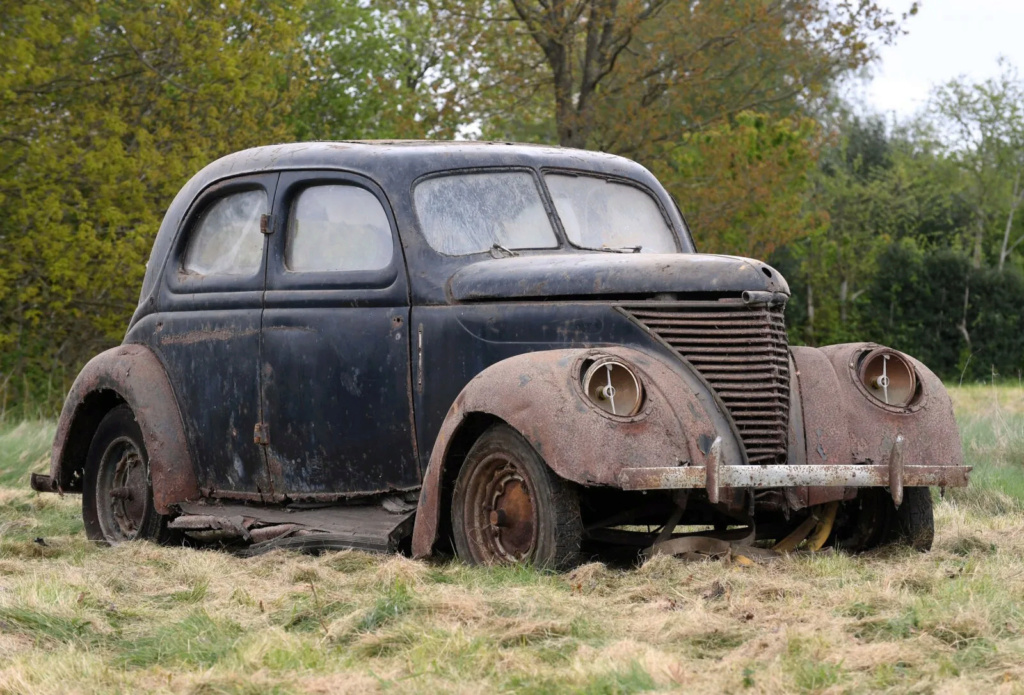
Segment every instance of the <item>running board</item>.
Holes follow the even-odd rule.
[[[349,549],[386,553],[397,551],[402,541],[411,535],[414,511],[390,505],[395,512],[378,505],[333,506],[309,509],[266,506],[227,502],[187,502],[176,505],[183,514],[169,522],[168,527],[201,541],[232,541],[246,544],[236,551],[239,555],[250,556],[280,548],[312,552]]]

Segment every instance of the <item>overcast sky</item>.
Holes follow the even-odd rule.
[[[918,14],[908,19],[906,27],[909,33],[901,37],[895,45],[881,49],[881,60],[874,69],[871,82],[852,88],[869,107],[905,119],[925,104],[932,86],[964,74],[977,81],[998,74],[997,58],[1003,54],[1024,73],[1024,0],[921,0]],[[879,0],[880,4],[888,8],[896,15],[909,9],[912,0]]]

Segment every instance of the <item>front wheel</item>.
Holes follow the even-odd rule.
[[[835,543],[838,547],[853,552],[860,552],[891,544],[905,545],[923,552],[930,550],[934,539],[934,523],[933,506],[930,489],[925,487],[910,487],[905,489],[903,501],[899,508],[895,506],[887,490],[883,488],[864,488],[854,501],[843,503],[841,510],[841,521],[836,525]]]
[[[110,411],[101,421],[92,440],[87,456],[83,486],[83,520],[88,538],[113,544],[140,539],[162,542],[167,540],[166,517],[157,513],[154,507],[148,456],[141,430],[131,409],[125,404]]]
[[[571,484],[555,475],[531,446],[517,431],[505,424],[497,424],[484,432],[469,451],[456,480],[451,513],[455,546],[459,557],[470,564],[498,564],[527,563],[539,567],[561,570],[573,566],[578,560],[583,532],[577,492]]]

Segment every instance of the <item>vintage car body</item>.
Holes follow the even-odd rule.
[[[811,519],[827,517],[833,543],[858,549],[903,536],[919,547],[930,545],[930,486],[966,485],[967,473],[949,399],[937,377],[913,358],[871,344],[789,348],[783,314],[790,288],[775,269],[752,259],[697,254],[678,208],[651,174],[633,161],[601,153],[498,143],[367,142],[282,145],[243,151],[216,161],[197,174],[173,200],[156,238],[140,297],[122,345],[95,357],[82,371],[65,402],[53,448],[50,474],[32,479],[37,491],[84,492],[83,511],[90,537],[112,542],[139,537],[216,541],[254,549],[273,546],[406,549],[421,557],[453,548],[469,561],[527,561],[565,567],[593,544],[641,548],[673,537],[679,524],[749,524],[759,538],[781,538]],[[604,228],[613,242],[632,248],[587,247],[582,238]],[[636,403],[631,413],[616,412],[615,395]],[[888,406],[890,382],[903,400]],[[661,533],[639,533],[637,524],[654,525]],[[926,512],[928,528],[909,528]]]

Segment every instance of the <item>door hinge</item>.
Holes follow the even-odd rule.
[[[260,222],[260,232],[265,235],[269,235],[273,233],[273,219],[272,215],[266,213],[261,215]]]
[[[254,431],[254,443],[263,446],[269,445],[269,431],[268,424],[264,422],[259,422],[255,424]]]

